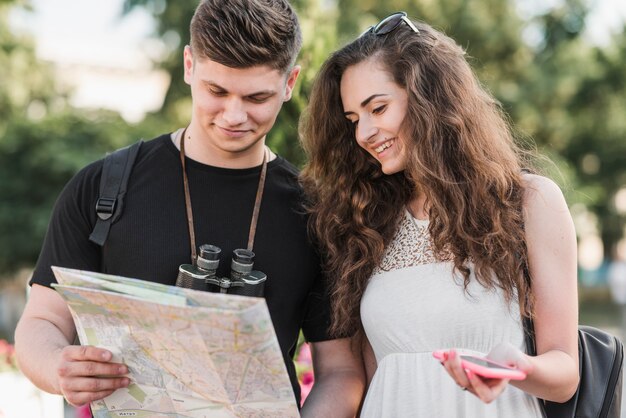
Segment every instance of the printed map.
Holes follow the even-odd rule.
[[[114,360],[128,365],[131,385],[91,405],[94,418],[123,417],[187,417],[191,418],[272,417],[300,417],[291,385],[266,304],[264,299],[197,291],[97,273],[53,267],[58,283],[55,288],[67,302],[73,316],[81,344],[102,347],[114,352]]]

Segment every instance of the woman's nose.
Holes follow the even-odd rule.
[[[367,118],[361,118],[357,124],[357,128],[355,134],[357,141],[366,143],[370,141],[374,137],[378,130]]]

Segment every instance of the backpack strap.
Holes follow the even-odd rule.
[[[126,192],[128,180],[134,164],[135,159],[144,140],[140,140],[134,144],[119,149],[105,157],[102,170],[99,192],[99,197],[96,204],[97,221],[91,234],[88,239],[97,245],[103,246],[107,238],[111,224],[115,222],[121,215],[123,207],[123,199]]]

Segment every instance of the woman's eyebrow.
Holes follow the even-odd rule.
[[[365,107],[374,99],[378,97],[384,96],[388,96],[388,94],[373,94],[360,103],[360,107]],[[344,111],[344,116],[349,116],[347,115],[352,114],[355,112],[349,111],[345,112]]]

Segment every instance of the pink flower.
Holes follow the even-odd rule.
[[[301,382],[303,386],[312,386],[314,382],[314,376],[313,371],[308,371],[304,373],[303,373],[301,377]]]

